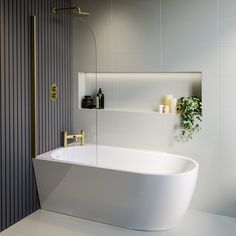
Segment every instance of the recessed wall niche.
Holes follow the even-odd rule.
[[[81,101],[84,96],[87,95],[95,96],[98,88],[102,88],[102,90],[105,95],[105,110],[135,112],[157,112],[160,105],[164,96],[170,94],[177,99],[184,96],[196,96],[201,97],[202,74],[199,72],[191,73],[193,72],[185,73],[96,73],[84,73],[78,72],[78,88],[77,92],[78,96],[78,104],[77,108],[81,110]]]

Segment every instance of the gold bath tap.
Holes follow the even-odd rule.
[[[80,140],[80,144],[82,147],[85,143],[85,133],[82,129],[80,133],[81,134],[73,134],[69,135],[68,136],[67,131],[62,132],[64,133],[64,147],[67,147],[68,145],[68,141],[69,139],[73,139],[75,141],[73,142],[78,142],[78,140]]]

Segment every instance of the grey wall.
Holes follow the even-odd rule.
[[[30,120],[31,116],[30,105],[30,71],[29,16],[35,13],[38,17],[38,75],[39,127],[39,141],[40,153],[59,146],[60,140],[60,131],[70,128],[70,108],[69,104],[70,96],[69,44],[69,23],[67,18],[52,17],[49,12],[50,6],[50,1],[46,0],[0,0],[0,75],[1,79],[0,86],[0,112],[1,116],[0,133],[0,230],[2,230],[39,208],[39,203],[37,197],[31,157],[31,139],[30,135],[31,127]],[[59,86],[60,91],[59,96],[59,101],[55,104],[50,102],[49,95],[49,87],[52,82],[56,82]],[[65,5],[69,2],[65,0],[58,0],[57,5]]]
[[[71,99],[70,95],[71,91],[70,78],[71,65],[70,60],[70,18],[65,14],[57,15],[53,15],[50,13],[50,9],[52,2],[44,0],[46,1],[38,1],[38,5],[36,9],[38,17],[38,59],[39,63],[38,76],[38,93],[39,103],[38,118],[39,128],[38,126],[39,134],[39,153],[42,153],[60,146],[61,142],[61,132],[66,130],[70,133],[71,115],[70,109],[71,105]],[[51,102],[50,97],[50,85],[54,83],[58,84],[58,96],[59,98],[57,102]],[[61,0],[56,2],[56,7],[62,7],[70,4],[68,0]]]
[[[236,131],[236,110],[235,105],[236,95],[235,91],[236,81],[236,2],[231,0],[147,0],[101,0],[98,5],[95,0],[81,0],[81,8],[93,13],[87,20],[94,30],[98,45],[98,71],[105,72],[133,72],[198,71],[202,72],[203,117],[202,130],[193,140],[187,143],[176,143],[170,142],[170,129],[167,116],[155,118],[145,114],[111,113],[100,113],[98,133],[98,140],[104,137],[107,142],[119,145],[138,147],[142,145],[148,148],[150,138],[152,144],[151,148],[162,149],[171,152],[187,155],[197,160],[200,164],[200,170],[198,183],[191,207],[195,209],[236,217],[236,151],[235,147]],[[80,70],[86,72],[90,70],[83,56],[89,57],[87,52],[79,55]],[[79,39],[83,41],[83,33]],[[86,118],[89,114],[81,114]],[[137,138],[141,133],[143,138]],[[145,146],[143,140],[147,141]]]

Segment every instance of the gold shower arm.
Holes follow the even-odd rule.
[[[80,13],[81,11],[82,10],[78,7],[74,7],[60,8],[52,7],[51,10],[52,13],[55,14],[58,12],[56,11],[70,10],[72,10],[77,9]]]
[[[60,8],[52,7],[51,9],[51,13],[53,14],[57,14],[58,11],[71,10],[77,10],[77,13],[74,12],[73,15],[80,16],[89,16],[90,14],[91,13],[83,12],[82,12],[79,6],[73,6],[75,7],[70,7]]]

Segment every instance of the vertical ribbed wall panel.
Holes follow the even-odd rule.
[[[38,202],[31,156],[31,137],[30,84],[30,33],[29,29],[30,21],[30,15],[37,14],[38,45],[37,43],[38,59],[38,130],[39,152],[41,153],[60,146],[61,131],[66,130],[70,131],[71,120],[70,111],[70,81],[69,18],[66,16],[52,16],[50,13],[51,2],[56,2],[57,6],[68,6],[69,0],[63,0],[51,1],[45,0],[0,0],[0,94],[0,113],[1,115],[0,126],[0,232],[4,229],[36,210],[39,206]],[[50,101],[50,85],[55,82],[59,88],[59,100],[54,103]]]

